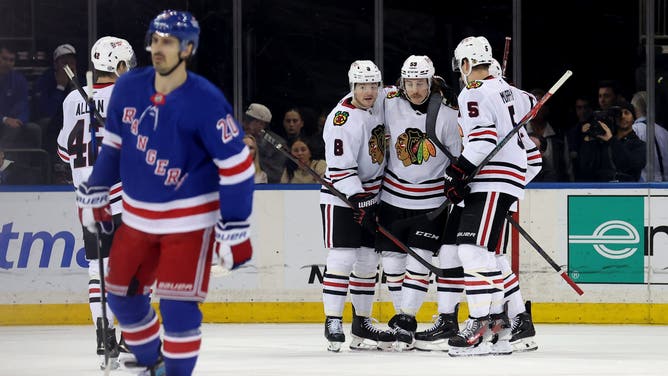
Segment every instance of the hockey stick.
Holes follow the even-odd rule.
[[[502,77],[506,77],[506,72],[508,60],[508,58],[510,50],[511,37],[506,36],[508,37],[505,37],[505,42],[503,55],[502,64],[501,69],[502,67]]]
[[[270,131],[262,130],[263,138],[284,154],[289,159],[311,175],[314,179],[324,186],[333,194],[340,199],[353,210],[358,210],[343,193],[336,189],[333,185],[322,178],[319,174],[292,155],[277,135]],[[429,270],[437,276],[442,278],[447,277],[453,277],[460,276],[463,271],[461,267],[446,269],[440,269],[427,260],[424,259],[411,248],[406,245],[380,224],[377,224],[377,229],[382,235],[386,237],[396,245],[403,251],[410,255]]]
[[[95,129],[94,124],[96,120],[102,124],[104,123],[104,119],[100,115],[96,108],[92,94],[93,86],[93,76],[91,71],[87,72],[86,76],[89,93],[86,93],[83,89],[69,66],[65,64],[64,69],[68,77],[84,100],[87,102],[90,117],[89,126],[92,146],[91,150],[92,154],[91,159],[95,160],[97,156],[97,150]],[[109,376],[111,369],[110,355],[106,337],[109,327],[109,322],[106,307],[106,291],[105,282],[104,263],[101,254],[100,240],[99,233],[102,229],[97,224],[97,231],[95,235],[96,240],[95,243],[100,279],[101,307],[103,323],[102,343],[104,350],[104,362],[105,366],[104,371],[105,376]]]
[[[496,146],[478,165],[474,171],[464,180],[464,184],[469,184],[474,178],[505,145],[512,139],[514,135],[532,119],[533,119],[542,107],[573,73],[568,69],[562,76],[536,104],[521,120]],[[425,214],[428,220],[433,220],[449,206],[453,203],[449,200],[447,200],[438,208]]]
[[[514,226],[530,245],[550,264],[579,295],[583,295],[584,293],[574,281],[564,272],[559,267],[542,248],[531,236],[527,231],[523,229],[519,223],[513,218],[511,213],[507,213],[506,218],[512,226]],[[435,140],[432,140],[444,153],[448,159],[453,163],[457,158],[435,137],[435,133],[429,131],[429,125],[427,125],[428,131],[428,137],[434,136]],[[522,118],[521,123],[526,119]],[[429,115],[427,121],[429,122]]]
[[[524,237],[526,241],[530,243],[533,247],[552,267],[579,295],[583,295],[584,291],[568,276],[566,271],[559,267],[556,263],[540,246],[519,224],[510,214],[506,218],[520,233]]]

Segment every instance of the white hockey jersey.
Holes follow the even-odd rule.
[[[326,181],[332,183],[336,189],[348,196],[358,193],[367,192],[375,194],[379,192],[386,163],[385,130],[382,107],[383,103],[381,93],[372,108],[366,110],[355,107],[352,103],[352,97],[350,93],[340,101],[327,117],[323,131],[327,169],[324,177]],[[348,207],[345,203],[323,186],[320,195],[320,203]]]
[[[490,77],[484,80],[473,81],[464,88],[458,98],[460,113],[459,123],[462,129],[464,148],[462,155],[474,165],[479,165],[512,130],[515,126],[528,110],[524,99],[520,100],[516,97],[519,93],[502,79]],[[520,199],[524,197],[523,189],[527,182],[527,154],[523,142],[516,133],[481,170],[474,178],[470,185],[472,192],[503,192],[514,196]]]
[[[83,182],[87,181],[95,162],[92,149],[90,126],[90,116],[87,103],[75,89],[63,100],[63,126],[57,138],[58,148],[57,152],[62,161],[69,164],[72,172],[73,184],[75,189]],[[94,84],[92,97],[95,101],[95,106],[102,118],[106,118],[106,109],[114,86],[113,82],[103,84]],[[111,186],[110,199],[112,214],[122,213],[122,190],[120,182]],[[97,150],[94,155],[98,156],[102,146],[103,132],[102,125],[96,123],[96,142]],[[83,91],[88,92],[87,85]]]
[[[385,117],[386,131],[389,136],[387,166],[381,193],[381,200],[393,206],[413,210],[438,208],[445,200],[444,187],[445,168],[451,163],[448,158],[428,137],[426,130],[426,114],[413,109],[409,101],[400,96],[398,88],[390,87],[385,89]],[[456,157],[460,155],[462,145],[457,123],[457,111],[441,104],[436,120],[435,132],[440,142]]]

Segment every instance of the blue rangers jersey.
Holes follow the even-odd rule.
[[[119,78],[109,103],[102,150],[88,182],[92,186],[110,186],[120,178],[123,184],[123,222],[132,227],[148,233],[157,234],[188,232],[212,226],[222,216],[223,221],[246,221],[251,214],[254,170],[252,157],[242,140],[243,133],[231,114],[231,106],[221,92],[207,80],[191,72],[183,84],[167,95],[157,93],[154,88],[155,71],[153,67],[130,71]]]

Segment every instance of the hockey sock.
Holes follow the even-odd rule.
[[[139,364],[147,366],[152,366],[157,362],[160,356],[160,325],[156,313],[150,304],[150,298],[148,295],[126,296],[119,296],[108,292],[108,302],[111,308],[115,312],[125,340],[129,348],[135,356]]]
[[[401,313],[402,286],[406,269],[406,254],[402,254],[397,252],[382,252],[382,264],[386,280],[386,284],[396,313]]]
[[[502,272],[504,277],[504,302],[508,302],[508,315],[510,319],[525,311],[524,301],[520,289],[519,279],[513,272],[505,255],[497,255],[496,258],[497,265]]]
[[[350,274],[355,260],[355,250],[348,248],[332,248],[328,250],[327,263],[323,277],[323,303],[326,316],[342,317],[344,306],[348,290]]]
[[[402,291],[401,312],[415,317],[422,304],[429,287],[429,273],[426,267],[415,260],[415,258],[407,256],[406,274],[402,286]],[[432,251],[416,248],[414,250],[422,259],[430,260],[433,255]]]
[[[160,310],[163,317],[164,337],[163,352],[166,374],[172,376],[191,376],[199,354],[201,343],[201,333],[200,329],[202,318],[202,314],[196,301],[181,301],[165,299],[160,299]]]
[[[89,266],[88,270],[89,278],[89,305],[91,313],[94,326],[98,318],[102,317],[101,290],[99,267],[98,260],[89,260]],[[108,322],[108,328],[114,328],[114,315],[107,303],[106,311]],[[106,270],[108,258],[104,258],[103,262]]]
[[[353,267],[353,272],[350,277],[350,286],[351,300],[356,313],[359,316],[370,317],[372,312],[373,300],[377,278],[379,259],[379,254],[370,248],[364,247],[356,250],[357,258]]]
[[[466,293],[470,318],[471,317],[477,318],[489,315],[492,303],[492,294],[502,292],[501,283],[502,283],[501,272],[497,269],[493,254],[488,252],[486,248],[470,244],[460,244],[458,250],[458,254],[463,266],[466,289]]]
[[[454,313],[455,307],[460,301],[465,286],[463,270],[461,275],[457,277],[452,277],[444,278],[436,277],[437,291],[438,313]],[[453,244],[450,244],[441,246],[438,257],[439,259],[439,266],[442,268],[454,268],[462,266],[457,253],[457,246]]]

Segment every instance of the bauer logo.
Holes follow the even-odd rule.
[[[644,196],[568,196],[568,269],[570,277],[576,282],[589,283],[644,283]]]

